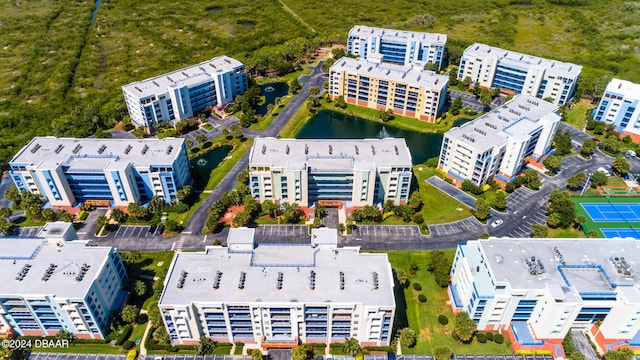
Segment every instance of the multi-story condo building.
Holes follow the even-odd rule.
[[[348,207],[370,205],[390,200],[397,204],[408,201],[412,171],[411,155],[404,139],[400,138],[370,139],[290,139],[256,138],[249,156],[249,187],[253,197],[261,201],[268,200],[279,202],[296,203],[301,206],[308,207],[319,201],[341,201]]]
[[[347,54],[355,55],[366,60],[376,60],[408,67],[416,65],[423,69],[428,62],[437,65],[438,69],[442,66],[445,45],[447,38],[445,34],[416,32],[356,25],[350,30],[347,42]]]
[[[560,115],[555,105],[528,95],[520,95],[496,109],[468,123],[452,129],[445,133],[440,153],[439,166],[458,186],[467,178],[479,187],[492,178],[501,183],[512,182],[528,160],[540,162],[549,154],[554,136],[560,121]]]
[[[607,86],[607,87],[598,107],[595,111],[594,118],[597,121],[601,121],[615,125],[619,133],[630,135],[636,141],[640,141],[640,84],[631,83],[631,82],[613,78]]]
[[[482,44],[475,43],[467,48],[462,55],[458,75],[459,81],[469,77],[473,83],[485,88],[500,89],[512,94],[525,94],[540,98],[552,98],[555,105],[563,105],[573,98],[580,73],[583,68],[579,65],[541,58]]]
[[[139,203],[148,201],[153,196],[163,197],[167,202],[177,201],[176,191],[191,182],[185,139],[168,138],[162,139],[84,139],[45,137],[36,137],[16,154],[10,162],[10,173],[13,181],[18,189],[42,195],[53,206],[59,208],[73,208],[77,205],[89,201],[106,205],[126,207],[130,202]]]
[[[219,107],[234,101],[236,96],[244,93],[248,87],[248,80],[244,66],[241,62],[226,56],[219,56],[207,61],[162,75],[126,85],[122,87],[125,99],[132,122],[137,126],[148,126],[166,121],[174,124],[180,120],[191,117],[208,107]]]
[[[296,347],[300,341],[306,343],[321,343],[342,342],[349,338],[356,338],[362,346],[387,346],[391,341],[395,306],[392,271],[386,254],[359,253],[359,247],[337,248],[337,230],[324,228],[313,230],[311,242],[306,244],[268,244],[255,242],[255,229],[239,228],[229,230],[228,247],[207,247],[204,252],[176,253],[170,268],[159,304],[172,344],[196,344],[201,336],[207,336],[215,341],[257,343],[266,349],[273,346],[284,347]]]
[[[427,121],[434,122],[441,112],[446,99],[448,83],[448,77],[420,68],[406,68],[388,64],[382,64],[361,59],[343,57],[330,67],[329,95],[334,99],[341,96],[349,103],[381,110],[392,109],[394,113]]]
[[[568,331],[574,329],[588,332],[603,352],[622,347],[629,347],[640,351],[640,283],[633,267],[640,263],[640,244],[632,239],[521,239],[491,238],[487,240],[471,241],[458,246],[451,272],[452,281],[448,291],[454,311],[465,311],[474,319],[480,331],[487,330],[507,332],[516,350],[551,350],[556,357],[563,357],[561,344]]]
[[[37,237],[0,238],[0,309],[0,335],[17,335],[48,336],[55,335],[62,330],[70,331],[76,338],[87,338],[102,339],[109,331],[111,313],[118,310],[126,297],[126,293],[123,289],[127,276],[123,264],[117,251],[109,247],[89,246],[87,242],[78,240],[72,223],[55,222],[46,224]]]

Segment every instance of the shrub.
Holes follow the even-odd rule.
[[[487,339],[487,337],[485,333],[477,333],[476,336],[477,341],[480,343],[486,343]]]
[[[421,284],[417,283],[413,283],[413,288],[418,291],[422,290]]]
[[[135,345],[134,341],[128,340],[122,344],[123,349],[127,350],[132,349]]]
[[[494,339],[493,341],[498,344],[502,344],[504,342],[504,338],[503,335],[498,333],[494,335]]]
[[[116,338],[116,345],[123,345],[124,343],[129,337],[134,327],[130,324],[128,324],[119,329],[118,334]]]
[[[492,332],[488,332],[487,334],[486,332],[486,337],[488,341],[493,341],[494,339],[494,334]]]
[[[447,325],[449,320],[447,316],[443,314],[442,314],[438,316],[438,319],[439,323],[443,325]]]
[[[418,300],[422,303],[426,302],[427,300],[426,296],[423,294],[419,294],[418,296]]]
[[[79,221],[83,221],[87,219],[88,215],[88,212],[84,210],[82,210],[77,216],[77,220]]]

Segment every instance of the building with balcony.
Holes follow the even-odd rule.
[[[0,323],[0,330],[4,329],[5,334],[40,336],[52,336],[64,329],[78,338],[103,339],[108,332],[112,313],[119,310],[127,294],[123,289],[127,277],[124,266],[117,251],[109,247],[91,246],[85,241],[78,241],[72,223],[55,222],[46,224],[37,237],[10,237],[0,238]]]
[[[324,228],[313,230],[310,243],[285,244],[255,243],[255,229],[243,228],[231,228],[228,237],[228,247],[208,246],[204,252],[177,252],[168,273],[159,305],[167,331],[173,344],[196,344],[201,336],[207,336],[215,341],[257,343],[266,349],[272,347],[295,347],[300,343],[320,343],[343,342],[347,338],[355,338],[364,346],[386,346],[391,342],[395,306],[392,271],[386,254],[360,253],[358,247],[337,248],[337,230]]]
[[[445,133],[440,153],[439,166],[457,186],[467,179],[479,187],[492,178],[501,183],[512,182],[528,161],[540,162],[550,153],[552,142],[560,120],[560,115],[557,106],[542,100],[522,94],[492,111],[462,126],[453,128]]]
[[[564,356],[561,346],[563,339],[570,330],[581,330],[589,333],[602,352],[623,347],[640,350],[640,287],[635,267],[640,261],[640,242],[632,239],[523,239],[491,238],[487,240],[469,241],[458,246],[451,272],[450,298],[454,311],[465,311],[474,319],[480,331],[485,330],[507,332],[515,350],[543,350],[552,351],[556,358]]]
[[[125,207],[130,203],[144,203],[154,196],[163,197],[167,202],[177,201],[176,192],[185,185],[191,184],[191,180],[185,140],[173,138],[157,139],[84,139],[48,137],[36,137],[18,152],[9,163],[11,177],[18,190],[42,195],[53,207],[74,209],[79,204],[89,201],[96,204]]]
[[[220,107],[234,101],[235,97],[245,92],[248,87],[248,80],[244,66],[241,62],[226,56],[219,56],[192,66],[155,77],[129,84],[122,87],[129,114],[134,125],[150,127],[168,120],[172,125],[183,119],[195,116],[199,112],[209,107]]]
[[[286,202],[308,207],[320,201],[340,201],[348,207],[370,205],[390,200],[397,204],[408,201],[412,171],[411,155],[404,139],[398,138],[372,139],[291,139],[256,138],[250,151],[249,160],[249,187],[252,195],[260,201],[270,200],[281,203]]]
[[[359,56],[360,59],[369,60],[380,60],[384,62],[409,67],[418,66],[423,69],[427,64],[434,64],[440,70],[444,56],[444,50],[447,38],[445,34],[417,32],[356,25],[350,30],[347,41],[347,54]]]
[[[563,105],[573,99],[575,90],[582,67],[575,64],[546,59],[490,46],[483,44],[475,43],[467,48],[462,55],[457,77],[460,81],[469,77],[473,83],[485,88],[498,89],[511,94],[525,94],[542,99],[551,98],[553,103],[557,105]]]
[[[640,84],[631,83],[631,82],[614,78],[608,84],[599,104],[594,113],[594,120],[603,122],[615,125],[617,131],[621,134],[630,135],[636,142],[640,142]]]
[[[446,100],[448,84],[448,77],[417,67],[406,68],[390,64],[383,64],[362,59],[343,57],[331,66],[330,70],[329,91],[331,98],[335,99],[341,96],[349,103],[374,109],[385,110],[391,109],[396,114],[411,117],[430,122],[434,122],[441,112]]]

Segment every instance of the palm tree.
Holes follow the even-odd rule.
[[[108,219],[105,217],[107,216],[101,215],[103,216],[99,216],[96,220],[96,233],[100,233],[99,232],[102,228],[108,224]]]
[[[356,338],[347,338],[345,342],[342,347],[344,351],[354,356],[361,353],[363,351],[362,350],[358,341]]]
[[[200,143],[203,143],[207,141],[208,139],[206,135],[202,134],[198,134],[197,136],[196,134],[195,140]]]
[[[222,130],[222,136],[226,139],[228,138],[230,134],[229,130],[225,128],[225,129]]]

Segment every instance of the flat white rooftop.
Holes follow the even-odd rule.
[[[516,138],[527,136],[531,130],[540,126],[537,122],[539,118],[557,110],[557,106],[540,99],[535,98],[525,94],[519,94],[510,101],[472,121],[461,126],[453,128],[447,132],[448,136],[465,142],[467,146],[474,148],[482,152],[492,147],[501,145],[505,143],[506,134]]]
[[[307,166],[320,169],[336,169],[340,170],[357,169],[373,169],[377,167],[408,166],[412,165],[410,152],[404,138],[364,139],[292,139],[256,138],[250,152],[249,162],[251,166],[269,165],[273,167],[292,168],[303,168]]]
[[[140,98],[145,98],[160,93],[164,93],[171,87],[181,87],[185,85],[195,85],[200,84],[206,81],[211,81],[216,75],[232,71],[237,68],[244,65],[240,62],[227,56],[219,56],[207,61],[155,77],[125,85],[123,89]]]
[[[23,164],[49,169],[56,169],[60,164],[78,169],[90,169],[119,168],[131,163],[135,166],[142,166],[147,167],[153,164],[171,164],[176,158],[185,140],[181,138],[147,139],[130,139],[58,138],[49,136],[47,137],[35,137],[13,157],[10,163]]]
[[[176,253],[159,305],[170,305],[188,304],[193,302],[206,303],[248,303],[252,302],[279,303],[297,302],[306,303],[360,303],[373,306],[395,306],[391,270],[386,254],[359,253],[359,248],[341,248],[333,250],[314,248],[311,244],[281,245],[260,244],[250,253],[235,253],[221,247],[207,247],[205,252]],[[217,290],[213,286],[218,272],[222,272]],[[177,285],[185,271],[186,276],[181,289]],[[340,289],[340,271],[344,277],[344,290]],[[239,288],[242,274],[244,274],[243,289]],[[374,283],[376,276],[379,285],[376,290]],[[310,280],[315,275],[314,288]],[[282,280],[280,289],[278,288],[279,276]]]
[[[639,277],[637,273],[640,269],[640,241],[629,239],[523,239],[491,238],[479,241],[471,247],[462,247],[466,258],[468,253],[472,267],[481,266],[479,254],[483,256],[496,282],[508,282],[513,289],[562,289],[556,294],[577,299],[577,293],[613,292],[624,287],[625,292],[635,294],[634,298],[640,297]],[[492,286],[489,279],[478,278],[479,292]],[[539,263],[545,270],[539,274],[532,274],[532,268],[528,263],[533,263],[533,273],[539,273]],[[480,248],[481,252],[474,250],[476,246]]]
[[[621,95],[626,98],[631,99],[640,99],[640,84],[633,83],[629,81],[613,78],[609,83],[606,88],[605,92],[617,94]]]
[[[517,52],[503,49],[479,43],[474,43],[464,51],[464,55],[476,56],[480,58],[489,58],[498,60],[502,63],[507,63],[520,68],[527,67],[525,68],[534,67],[544,69],[549,72],[569,78],[574,78],[579,76],[583,66],[538,57]]]
[[[86,242],[82,241],[68,242],[50,242],[42,238],[0,238],[0,295],[52,295],[62,298],[83,299],[105,262],[111,249],[107,247],[86,246]],[[84,270],[84,277],[79,281],[77,277]],[[48,272],[48,277],[46,281],[42,279]]]
[[[409,31],[367,26],[357,25],[350,30],[349,35],[364,37],[375,36],[382,37],[404,41],[417,41],[439,43],[445,44],[448,37],[444,34]]]
[[[385,63],[380,64],[368,61],[364,59],[356,59],[347,57],[343,57],[331,66],[330,70],[340,72],[345,71],[351,74],[356,74],[362,76],[368,76],[404,84],[418,88],[422,86],[429,90],[436,90],[441,91],[447,86],[448,80],[448,76],[438,74],[432,71],[421,69],[417,69],[413,67],[407,68],[403,66]]]

